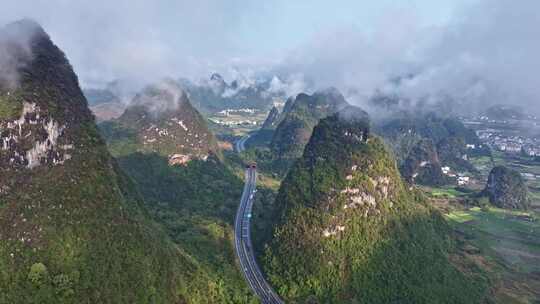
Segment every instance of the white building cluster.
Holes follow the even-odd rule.
[[[470,176],[468,176],[464,173],[457,173],[452,170],[449,166],[445,166],[441,168],[443,173],[444,174],[450,177],[456,178],[458,185],[463,186],[469,184],[471,180]]]
[[[540,140],[537,138],[532,138],[519,135],[506,135],[503,131],[491,129],[488,129],[477,131],[477,134],[481,140],[485,142],[492,148],[499,151],[511,153],[524,153],[530,156],[540,156]]]
[[[254,120],[224,120],[212,118],[209,118],[211,121],[215,123],[220,125],[231,126],[244,126],[249,125],[256,126],[260,123],[258,121]]]
[[[238,114],[242,113],[243,114],[253,114],[257,111],[255,109],[247,108],[243,108],[239,109],[226,109],[221,111],[217,113],[218,115],[228,117],[232,114]]]

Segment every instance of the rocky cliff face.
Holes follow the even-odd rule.
[[[283,182],[276,199],[280,214],[275,223],[273,239],[267,244],[264,264],[270,280],[287,302],[340,303],[480,303],[483,296],[483,286],[474,282],[474,278],[459,271],[448,259],[453,250],[450,230],[441,215],[429,207],[422,195],[410,191],[402,182],[395,162],[380,139],[370,134],[369,123],[360,109],[347,108],[342,111],[321,120],[315,128],[302,156],[291,169]]]
[[[71,158],[76,145],[81,145],[79,138],[82,127],[85,123],[93,122],[92,116],[88,110],[85,99],[78,89],[78,80],[73,73],[62,52],[53,45],[44,31],[36,24],[28,20],[21,22],[14,23],[3,29],[3,35],[10,37],[15,34],[27,36],[28,41],[24,42],[25,46],[20,45],[22,37],[12,38],[13,48],[27,48],[28,57],[24,58],[13,59],[20,62],[17,72],[19,78],[15,87],[4,83],[0,92],[0,133],[0,164],[2,168],[12,173],[24,168],[31,169],[42,166],[53,166],[58,165]],[[20,56],[20,50],[15,52]],[[52,72],[49,68],[55,68]]]
[[[488,196],[491,203],[497,207],[511,209],[520,209],[527,210],[530,206],[530,201],[528,197],[528,188],[519,172],[516,171],[503,166],[499,166],[492,169],[489,175],[485,190],[483,192],[484,195]]]

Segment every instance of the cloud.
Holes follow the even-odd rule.
[[[353,104],[362,105],[377,91],[394,93],[411,100],[427,99],[437,101],[440,96],[456,102],[475,103],[511,103],[526,106],[538,105],[540,98],[540,79],[537,75],[540,70],[540,29],[540,0],[478,0],[456,12],[444,25],[426,25],[414,8],[386,6],[384,11],[373,15],[378,18],[366,28],[359,24],[325,23],[323,29],[313,29],[314,36],[306,42],[302,36],[285,50],[279,49],[274,56],[246,51],[248,42],[242,36],[261,8],[255,2],[208,0],[197,1],[173,0],[146,1],[142,0],[94,1],[34,0],[5,0],[2,5],[1,24],[27,16],[40,22],[58,45],[64,50],[80,77],[84,87],[95,87],[116,79],[121,79],[137,88],[166,77],[186,77],[193,80],[207,77],[212,71],[222,73],[229,82],[237,78],[239,86],[247,85],[263,75],[271,79],[275,74],[280,80],[272,83],[272,90],[281,90],[292,96],[304,90],[310,92],[331,86],[340,89]],[[284,25],[274,27],[270,26],[265,30],[280,29],[275,35],[289,35],[287,41],[294,41],[294,28],[283,30]],[[298,20],[289,23],[290,28],[302,21],[303,16],[298,14]],[[280,9],[291,8],[282,2]],[[321,15],[314,20],[329,19]]]
[[[291,74],[285,75],[281,78],[275,75],[271,78],[268,90],[269,93],[280,94],[290,97],[291,96],[295,96],[300,93],[305,92],[310,92],[310,85],[307,84],[304,75],[299,73],[295,74]]]
[[[411,59],[411,54],[421,41],[409,39],[413,36],[419,36],[414,14],[404,11],[395,11],[385,16],[379,23],[374,32],[368,32],[354,26],[330,29],[318,34],[308,43],[290,53],[276,69],[277,73],[288,74],[303,74],[306,82],[314,85],[314,90],[334,86],[344,91],[353,91],[366,97],[372,94],[375,89],[385,84],[392,75],[399,75],[406,72]]]
[[[531,107],[538,111],[540,100],[540,57],[540,21],[538,17],[540,2],[533,0],[518,1],[493,0],[479,2],[458,12],[448,25],[437,27],[425,27],[419,24],[417,16],[406,10],[390,12],[382,19],[372,32],[367,32],[355,27],[342,28],[319,34],[310,43],[299,48],[285,59],[275,70],[285,73],[303,73],[305,78],[317,87],[335,86],[342,90],[353,103],[366,106],[369,98],[377,91],[395,94],[413,101],[424,100],[438,101],[443,98],[467,104],[479,103],[484,104],[505,103]]]
[[[486,1],[469,8],[454,25],[445,29],[435,43],[425,51],[426,55],[420,62],[421,70],[416,77],[404,83],[397,89],[405,94],[417,97],[422,94],[436,95],[440,91],[459,101],[469,101],[485,103],[506,103],[537,108],[540,103],[540,78],[537,73],[540,69],[540,40],[536,38],[540,35],[540,20],[537,15],[540,10],[540,2],[532,0],[520,1],[496,0],[498,1]]]
[[[238,46],[231,42],[235,40],[235,30],[241,23],[241,14],[251,6],[240,0],[223,1],[215,0],[190,1],[186,0],[161,0],[157,1],[131,0],[110,1],[106,0],[86,1],[42,0],[3,0],[0,16],[0,23],[5,24],[26,17],[32,18],[41,24],[53,39],[67,55],[80,78],[83,86],[100,86],[109,81],[121,78],[136,82],[141,85],[169,76],[185,75],[191,77],[206,75],[213,64],[223,62],[238,55]]]
[[[17,86],[20,77],[19,72],[29,61],[32,57],[31,46],[31,42],[38,29],[37,25],[31,22],[18,22],[16,23],[12,23],[0,29],[0,88],[13,88]]]
[[[183,103],[187,99],[186,94],[176,82],[170,79],[165,79],[154,84],[148,86],[140,93],[134,97],[132,103],[139,106],[144,106],[155,118],[159,115],[164,113],[176,111]]]

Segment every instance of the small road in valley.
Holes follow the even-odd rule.
[[[271,286],[266,281],[257,263],[255,258],[251,240],[250,224],[252,216],[252,210],[256,189],[257,173],[255,165],[251,165],[246,168],[245,175],[245,184],[239,207],[235,219],[235,248],[239,261],[242,272],[251,289],[261,300],[263,304],[282,304],[284,303],[273,290]],[[245,142],[249,136],[247,136],[239,140],[243,143],[236,143],[237,152],[243,152]]]
[[[244,151],[245,149],[245,145],[246,141],[250,138],[251,134],[249,134],[236,141],[235,146],[235,151],[239,153]]]

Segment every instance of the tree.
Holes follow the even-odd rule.
[[[38,285],[42,285],[47,282],[49,274],[48,273],[47,267],[42,263],[34,263],[31,267],[28,276],[28,278],[33,284]]]

